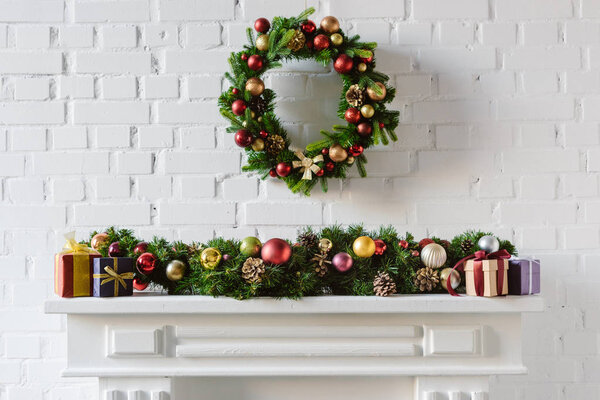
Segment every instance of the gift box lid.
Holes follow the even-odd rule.
[[[482,267],[482,271],[497,271],[499,262],[503,262],[505,266],[505,269],[508,269],[508,261],[504,259],[493,259],[489,260],[480,260]],[[466,260],[464,267],[464,271],[471,271],[474,269],[475,261],[473,260]]]

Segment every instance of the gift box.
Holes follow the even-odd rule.
[[[510,295],[524,295],[540,293],[540,261],[536,259],[526,258],[511,258],[509,261],[510,268],[508,274],[508,290]]]
[[[107,297],[130,296],[133,294],[134,262],[134,258],[124,257],[101,257],[95,259],[93,265],[93,297]]]
[[[508,294],[508,276],[509,264],[507,259],[476,259],[466,261],[464,266],[466,290],[466,295],[477,296],[491,297]]]
[[[67,240],[62,252],[55,255],[55,293],[62,297],[80,297],[91,296],[93,260],[102,256],[94,250],[84,245],[77,243],[74,238],[74,231],[64,236]]]

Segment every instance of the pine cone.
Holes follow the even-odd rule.
[[[467,239],[463,240],[460,245],[461,248],[465,253],[470,254],[473,247],[473,244],[471,240]]]
[[[364,104],[365,98],[365,92],[358,84],[354,84],[348,89],[345,96],[346,100],[351,106],[356,107],[360,107]]]
[[[262,281],[262,276],[265,272],[265,268],[263,260],[259,258],[255,258],[249,257],[244,263],[242,267],[242,278],[251,283],[258,283]]]
[[[203,249],[201,245],[199,243],[193,242],[192,244],[187,246],[187,250],[190,255],[193,255],[202,251]]]
[[[328,260],[327,259],[327,254],[326,252],[322,252],[319,254],[315,254],[313,258],[310,260],[315,262],[315,272],[321,277],[323,277],[328,271],[328,264],[332,264],[332,262]]]
[[[267,152],[272,155],[276,155],[280,153],[285,147],[285,141],[281,135],[275,134],[267,136],[265,146]]]
[[[306,38],[304,34],[301,30],[297,29],[294,33],[292,39],[288,42],[287,47],[293,51],[297,51],[301,50],[304,46],[306,41]]]
[[[417,274],[414,281],[414,285],[419,288],[420,292],[429,292],[436,288],[439,282],[439,278],[438,271],[433,269],[429,267],[424,267],[417,270]]]
[[[255,112],[258,115],[263,115],[266,109],[266,101],[261,97],[253,97],[250,102],[249,106],[251,110]]]
[[[375,278],[373,283],[374,291],[375,295],[385,297],[396,293],[397,289],[394,281],[387,272],[379,272]]]
[[[315,267],[315,271],[318,275],[321,278],[325,276],[328,271],[328,269],[327,265],[323,264],[317,264]]]
[[[315,233],[311,232],[304,232],[298,236],[298,242],[304,247],[308,248],[312,248],[317,246],[319,242],[318,236]]]

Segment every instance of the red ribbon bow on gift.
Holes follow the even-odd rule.
[[[464,267],[463,266],[465,261],[472,259],[475,261],[480,261],[488,259],[508,259],[512,256],[505,250],[504,249],[488,254],[482,250],[477,251],[473,254],[463,258],[457,262],[453,268],[455,270],[463,271]],[[483,296],[484,287],[482,263],[476,263],[474,266],[474,273],[475,289],[477,296]],[[499,263],[497,285],[497,290],[498,294],[501,294],[504,283],[504,265]],[[451,285],[451,279],[452,273],[449,273],[447,280],[447,291],[453,296],[460,296],[454,290]]]

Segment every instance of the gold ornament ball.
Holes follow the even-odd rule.
[[[245,90],[251,93],[252,96],[260,96],[264,91],[265,87],[264,83],[261,79],[256,77],[253,77],[248,79],[245,85]]]
[[[320,24],[321,29],[327,33],[332,34],[338,32],[340,28],[340,25],[338,19],[332,16],[327,16],[322,19],[322,20]]]
[[[251,111],[251,118],[254,119],[256,118],[256,113],[253,111]]]
[[[243,122],[242,120],[242,125],[243,127],[247,127],[247,122],[245,119]]]
[[[260,115],[257,119],[258,122],[262,122],[263,121],[263,117],[261,116]]]
[[[185,263],[179,260],[173,260],[166,266],[166,275],[169,280],[173,281],[177,281],[181,280],[184,276],[186,271],[186,267]]]
[[[267,34],[261,34],[256,40],[256,48],[260,51],[267,51],[269,46],[269,35]]]
[[[353,156],[349,156],[346,161],[348,165],[349,164],[350,165],[354,163],[355,159]]]
[[[331,35],[330,39],[331,41],[334,46],[338,46],[342,44],[343,43],[343,39],[342,35],[338,33],[335,33]]]
[[[356,255],[361,258],[369,258],[375,253],[376,247],[374,240],[367,236],[361,236],[356,239],[353,243],[353,250]]]
[[[92,249],[97,250],[101,247],[107,242],[109,238],[107,233],[106,232],[102,232],[97,234],[92,237],[91,241],[91,245]]]
[[[204,268],[212,270],[218,266],[221,260],[222,256],[218,249],[210,247],[212,248],[207,248],[202,251],[201,256],[201,263]]]
[[[361,114],[366,118],[372,118],[375,112],[374,108],[370,104],[366,104],[361,107]]]
[[[381,94],[377,94],[375,90],[370,87],[367,87],[367,94],[370,99],[377,102],[378,101],[382,101],[386,96],[386,88],[384,84],[380,82],[376,82],[375,84],[381,89]]]
[[[340,145],[339,144],[335,144],[329,148],[329,156],[332,161],[337,162],[341,162],[346,160],[348,156],[348,154],[346,150]]]
[[[251,147],[252,147],[253,150],[258,152],[259,151],[263,151],[265,147],[265,143],[263,139],[259,138],[256,138],[253,142]]]
[[[423,247],[420,254],[421,260],[426,267],[435,268],[433,269],[439,268],[444,265],[447,259],[447,255],[444,247],[436,243],[430,243]]]
[[[367,69],[367,65],[364,63],[359,63],[357,67],[358,71],[361,72],[365,72]]]
[[[326,238],[322,238],[319,242],[319,248],[321,252],[326,253],[332,248],[332,244],[331,240]]]
[[[447,290],[447,282],[448,276],[452,275],[451,276],[451,285],[452,289],[455,289],[460,285],[461,281],[461,277],[458,271],[454,270],[451,268],[445,268],[441,270],[440,275],[440,282],[443,288]]]

